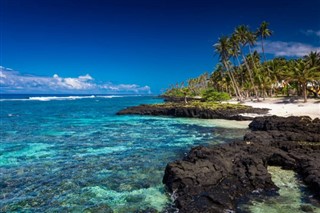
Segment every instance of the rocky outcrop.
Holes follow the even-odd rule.
[[[235,210],[239,199],[253,193],[263,193],[277,190],[267,170],[267,165],[272,165],[281,166],[286,169],[292,169],[301,174],[303,180],[318,197],[320,196],[320,119],[311,120],[309,117],[293,117],[285,118],[273,116],[267,117],[255,118],[249,126],[252,131],[245,135],[244,141],[221,145],[212,148],[200,147],[193,148],[185,158],[167,165],[163,181],[175,198],[175,203],[181,212],[228,212],[228,210]]]
[[[268,111],[268,109],[254,108],[246,106],[236,107],[231,107],[230,105],[226,107],[215,108],[215,109],[198,106],[179,104],[159,104],[157,105],[143,105],[131,107],[125,109],[118,112],[117,115],[127,115],[133,114],[144,115],[163,116],[186,117],[208,119],[217,119],[240,120],[251,120],[254,118],[240,115],[239,114],[243,113],[266,114]]]

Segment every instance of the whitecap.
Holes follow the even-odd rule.
[[[63,96],[65,97],[52,96],[44,97],[46,96],[40,97],[42,96],[38,97],[29,97],[29,100],[38,101],[43,101],[60,100],[71,100],[82,99],[91,98],[95,98],[95,96],[93,95],[89,96]]]
[[[0,101],[28,101],[31,99],[0,99]]]
[[[97,96],[97,98],[117,98],[124,97],[126,96],[112,95],[100,95],[102,96]]]

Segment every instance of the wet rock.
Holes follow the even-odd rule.
[[[254,118],[240,115],[239,114],[245,113],[264,114],[268,112],[268,109],[264,109],[248,107],[245,106],[241,108],[233,107],[235,108],[229,107],[213,109],[197,106],[186,106],[183,104],[160,104],[158,105],[143,105],[131,107],[125,109],[118,112],[117,115],[128,115],[135,114],[142,115],[165,116],[182,117],[186,117],[206,119],[217,119],[240,120],[251,120]]]
[[[252,122],[249,124],[249,128],[254,131],[270,131],[274,130],[279,131],[283,131],[295,133],[303,133],[311,134],[313,133],[319,135],[320,133],[320,119],[318,118],[317,118],[313,120],[309,117],[307,116],[302,116],[300,117],[296,116],[286,117],[270,116],[268,117],[258,117],[254,118]]]
[[[225,212],[231,210],[235,210],[239,200],[254,192],[268,193],[278,189],[272,181],[271,176],[267,170],[267,165],[281,166],[286,169],[293,169],[299,173],[304,181],[314,192],[316,196],[320,197],[320,141],[318,140],[320,132],[320,124],[319,119],[312,120],[307,117],[293,117],[285,118],[273,116],[271,117],[255,118],[249,126],[252,131],[245,135],[244,141],[237,142],[216,146],[212,148],[201,147],[203,146],[193,148],[185,158],[168,164],[166,168],[163,180],[169,190],[176,197],[175,203],[181,212]]]

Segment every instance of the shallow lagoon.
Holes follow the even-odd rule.
[[[41,212],[80,211],[107,211],[111,209],[115,212],[132,212],[150,210],[162,211],[171,206],[171,199],[165,191],[162,181],[165,167],[168,162],[182,158],[194,145],[212,145],[227,142],[236,138],[241,139],[248,124],[242,124],[241,128],[232,121],[214,120],[205,120],[139,116],[116,116],[115,113],[122,108],[143,103],[154,103],[163,101],[149,97],[114,97],[110,98],[98,97],[90,98],[62,99],[38,98],[7,101],[2,98],[1,105],[1,144],[0,148],[1,184],[0,201],[1,211],[37,211]]]
[[[162,211],[171,209],[172,202],[162,183],[162,179],[165,167],[167,163],[177,159],[181,159],[193,146],[200,145],[210,146],[243,138],[248,122],[243,122],[220,120],[209,120],[139,116],[115,116],[116,112],[125,107],[145,103],[157,103],[163,100],[150,97],[122,97],[104,96],[96,97],[88,96],[83,98],[36,98],[32,100],[20,97],[10,101],[1,98],[1,125],[0,132],[1,136],[0,153],[0,201],[1,211],[14,212],[98,212],[119,212]],[[247,209],[252,212],[266,212],[261,209],[272,212],[274,207],[281,205],[281,201],[290,206],[303,201],[293,193],[289,192],[293,199],[284,199],[280,196],[258,202],[253,201]],[[295,212],[292,208],[289,212]]]

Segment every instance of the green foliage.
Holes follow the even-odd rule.
[[[216,102],[217,101],[226,101],[231,99],[230,95],[228,93],[222,92],[218,92],[212,89],[207,89],[209,90],[205,90],[202,95],[203,99],[206,101]]]
[[[165,96],[176,97],[184,97],[185,95],[184,91],[180,88],[174,88],[167,90],[164,94]]]
[[[214,44],[215,51],[219,56],[220,62],[209,76],[207,72],[195,78],[189,79],[182,83],[171,87],[164,95],[176,97],[184,97],[186,96],[190,98],[200,96],[205,100],[209,102],[229,100],[231,96],[236,96],[237,100],[242,101],[246,99],[272,97],[282,91],[284,94],[303,95],[306,102],[309,90],[313,88],[316,92],[320,91],[320,52],[313,52],[299,59],[276,58],[267,60],[264,53],[264,45],[269,45],[263,42],[274,33],[269,28],[269,23],[263,21],[256,32],[250,30],[248,26],[244,25],[238,26],[232,34],[228,36],[223,36],[218,39],[218,43]],[[254,48],[259,39],[264,60],[261,60],[261,56]]]
[[[150,105],[157,108],[161,107],[164,108],[191,108],[195,107],[204,109],[217,110],[229,110],[246,109],[250,109],[253,107],[240,104],[221,103],[215,102],[209,102],[195,101],[191,101],[186,104],[184,103],[177,103],[169,102],[157,104]]]

